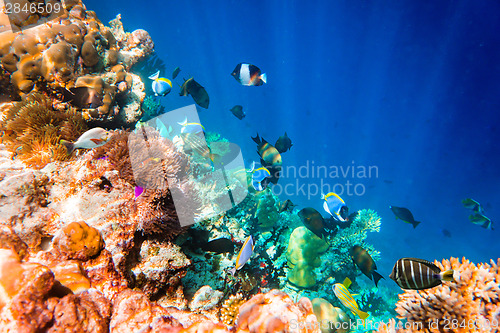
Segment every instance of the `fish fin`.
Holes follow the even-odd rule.
[[[254,142],[258,144],[262,144],[260,143],[262,142],[260,137],[259,136],[257,132],[257,135],[255,137],[251,137]]]
[[[413,223],[411,223],[415,229],[417,227],[418,225],[418,224],[422,223],[418,221],[413,221]]]
[[[349,287],[352,283],[350,279],[347,277],[346,277],[343,282],[343,285],[347,288],[345,289],[349,288]]]
[[[260,79],[265,83],[267,83],[267,77],[266,73],[262,73],[264,74],[261,74]]]
[[[453,274],[454,276],[454,270],[451,269],[446,271],[440,274],[441,280],[446,281],[454,281]]]
[[[378,281],[381,279],[385,279],[382,275],[375,271],[373,271],[372,276],[376,287],[377,287]]]
[[[65,146],[67,150],[67,154],[70,155],[75,149],[74,143],[70,142],[66,140],[60,140],[60,144],[61,144]]]
[[[148,78],[152,80],[155,80],[159,78],[160,71],[158,70],[157,72],[149,76]]]
[[[261,191],[263,190],[261,182],[258,182],[254,180],[252,181],[252,185],[256,191]]]
[[[101,139],[93,138],[89,140],[91,141],[97,145],[102,143],[104,141]]]

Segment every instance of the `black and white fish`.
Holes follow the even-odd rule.
[[[239,63],[235,68],[231,74],[235,79],[243,85],[248,86],[258,86],[262,85],[267,82],[267,77],[265,73],[261,74],[261,70],[256,66],[251,64],[243,63]]]
[[[421,290],[435,287],[439,285],[444,281],[454,281],[453,276],[454,271],[452,269],[442,272],[439,267],[438,267],[432,263],[425,260],[414,258],[402,258],[397,261],[393,268],[392,272],[389,277],[392,279],[403,289]]]

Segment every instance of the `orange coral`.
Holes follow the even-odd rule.
[[[476,265],[464,258],[460,261],[457,257],[434,263],[442,270],[454,269],[456,282],[449,282],[434,288],[418,291],[410,290],[399,296],[400,300],[396,305],[396,311],[399,319],[406,319],[407,324],[396,330],[397,326],[394,321],[389,323],[389,327],[382,327],[378,332],[472,332],[487,332],[498,331],[500,318],[500,258],[496,262],[492,259],[490,264],[483,263]]]
[[[72,222],[64,227],[59,235],[54,240],[54,247],[58,249],[64,257],[72,259],[88,260],[88,259],[97,255],[104,247],[104,242],[98,230],[88,225],[84,222]]]
[[[319,324],[316,317],[313,312],[313,307],[311,301],[307,298],[302,298],[296,303],[286,294],[278,290],[272,290],[265,294],[258,294],[254,296],[247,302],[240,306],[239,313],[237,320],[237,332],[311,332],[320,333]]]

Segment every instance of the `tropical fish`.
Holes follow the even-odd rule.
[[[234,251],[234,247],[235,245],[233,241],[227,238],[220,237],[222,238],[215,239],[204,244],[201,247],[204,251],[213,252],[218,254],[223,253],[233,252]]]
[[[490,219],[482,214],[478,213],[477,213],[469,216],[470,223],[471,222],[484,228],[491,230],[493,230],[492,225],[492,223]]]
[[[241,269],[246,263],[250,258],[253,253],[254,248],[254,244],[252,236],[248,236],[248,237],[245,241],[237,257],[235,267],[233,267],[230,271],[231,274],[234,275],[236,271]]]
[[[194,122],[188,122],[187,117],[181,122],[178,122],[178,124],[182,126],[181,133],[192,133],[196,134],[200,133],[204,133],[205,129],[204,128],[200,123]]]
[[[256,191],[262,191],[266,189],[268,182],[265,182],[266,178],[270,177],[271,175],[268,169],[254,162],[249,172],[252,173],[252,185]]]
[[[352,284],[351,280],[346,277],[343,283],[336,283],[333,287],[333,291],[336,296],[344,306],[348,308],[352,313],[359,316],[363,321],[368,318],[369,314],[360,310],[358,305],[350,293],[347,288]]]
[[[417,225],[421,223],[421,222],[415,220],[412,214],[407,208],[401,207],[390,206],[390,208],[396,217],[396,219],[400,219],[405,222],[413,225],[414,229]]]
[[[155,96],[165,96],[170,93],[172,86],[172,84],[170,80],[159,76],[160,72],[161,71],[158,71],[147,78],[153,80],[152,85],[152,89],[155,94]]]
[[[483,214],[484,212],[484,211],[480,203],[479,203],[473,199],[469,198],[462,200],[462,204],[463,204],[465,208],[469,209],[476,213]]]
[[[292,146],[293,145],[291,139],[288,137],[286,131],[284,135],[279,137],[276,142],[275,144],[275,148],[280,152],[278,153],[283,153],[289,150]]]
[[[89,87],[74,87],[69,89],[64,90],[64,100],[65,102],[69,101],[75,106],[82,109],[93,109],[97,108],[103,104],[103,97],[97,89]]]
[[[244,63],[239,63],[235,68],[231,74],[238,82],[245,86],[258,86],[262,85],[267,82],[267,77],[265,73],[261,75],[261,70],[256,66],[250,64]]]
[[[209,96],[204,87],[202,86],[191,77],[182,84],[181,89],[180,96],[186,96],[191,95],[196,104],[200,105],[199,106],[207,109],[209,105]]]
[[[444,281],[454,281],[453,276],[454,271],[452,269],[442,272],[439,267],[438,267],[432,263],[425,260],[414,258],[402,258],[397,261],[393,268],[392,272],[389,277],[392,279],[403,289],[421,290],[435,287],[439,285]]]
[[[246,115],[243,111],[243,107],[240,105],[235,105],[234,107],[229,110],[239,119],[242,120]]]
[[[180,72],[182,70],[178,67],[176,67],[172,73],[172,80],[176,78]]]
[[[299,211],[298,214],[304,225],[317,236],[321,238],[325,232],[325,223],[323,218],[321,214],[315,209],[310,207],[306,207]]]
[[[449,237],[449,238],[451,237],[451,233],[450,231],[446,229],[443,229],[441,230],[443,234],[445,237]]]
[[[369,278],[373,280],[377,287],[378,282],[383,276],[376,272],[377,268],[376,264],[372,258],[367,251],[360,246],[356,245],[351,248],[349,252],[352,259],[354,263],[361,271],[365,275]]]
[[[211,149],[202,133],[182,133],[181,137],[184,143],[183,148],[184,152],[194,151],[203,157],[210,159],[213,170],[215,167],[214,162],[220,158],[220,156],[212,153]]]
[[[288,199],[287,200],[283,202],[280,204],[278,212],[281,213],[285,211],[293,211],[294,207],[296,207],[296,205],[292,203],[292,201]]]
[[[112,135],[109,131],[99,127],[97,127],[89,130],[82,134],[74,143],[64,140],[60,140],[60,143],[66,147],[68,155],[72,153],[76,149],[91,149],[102,146],[108,142]]]
[[[277,149],[273,146],[269,144],[266,140],[260,138],[257,133],[257,136],[252,138],[254,142],[258,144],[257,149],[258,154],[261,158],[261,162],[263,166],[267,168],[271,172],[270,183],[277,184],[281,170],[282,162],[281,156]]]
[[[341,222],[345,222],[347,218],[348,212],[347,206],[342,198],[336,194],[332,192],[322,196],[322,199],[324,199],[323,207],[325,211],[333,217],[341,221]]]

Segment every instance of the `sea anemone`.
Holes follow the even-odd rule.
[[[4,116],[4,120],[0,122],[0,128],[3,132],[3,141],[8,149],[18,157],[26,164],[31,167],[42,168],[47,164],[53,161],[58,160],[62,161],[69,159],[64,147],[59,144],[61,139],[70,140],[74,140],[86,130],[86,125],[81,114],[71,108],[60,111],[53,108],[51,100],[41,93],[34,92],[24,96],[22,101],[13,103],[7,110]]]

